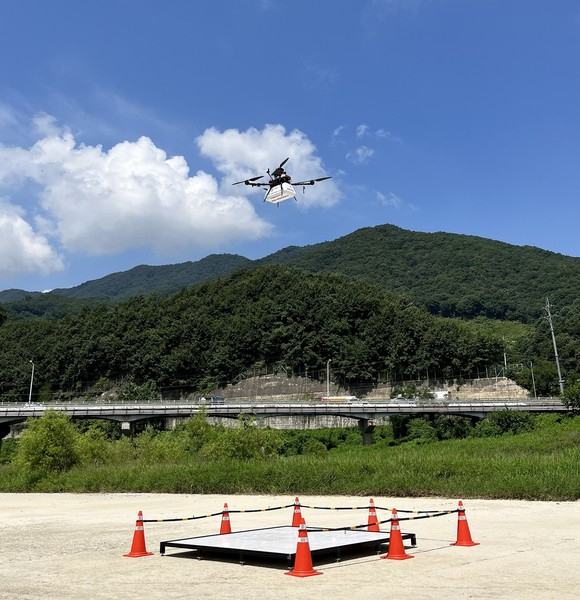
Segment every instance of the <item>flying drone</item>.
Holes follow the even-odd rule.
[[[284,166],[289,159],[289,157],[282,161],[274,171],[270,172],[270,168],[266,171],[270,179],[266,182],[257,182],[257,180],[262,179],[264,175],[254,177],[234,183],[233,185],[243,184],[264,189],[266,193],[263,201],[278,205],[285,200],[296,197],[296,192],[293,186],[303,186],[303,193],[306,185],[315,185],[313,184],[332,178],[329,176],[319,178],[291,183],[291,178],[284,169]]]

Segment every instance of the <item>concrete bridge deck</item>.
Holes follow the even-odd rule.
[[[327,415],[350,417],[355,419],[366,418],[374,419],[395,414],[449,414],[482,417],[491,412],[507,409],[511,410],[536,413],[541,412],[566,412],[566,408],[559,399],[551,398],[521,400],[503,399],[436,402],[432,400],[420,401],[385,400],[332,403],[306,401],[302,402],[274,402],[266,400],[245,402],[228,402],[218,405],[202,405],[191,402],[164,402],[131,404],[99,403],[49,403],[43,404],[31,403],[0,403],[0,422],[13,422],[31,417],[42,416],[46,410],[54,410],[63,411],[72,418],[99,418],[120,421],[131,421],[159,417],[188,417],[203,411],[207,416],[237,419],[240,414],[253,414],[258,418],[302,415],[306,416]]]
[[[421,401],[383,400],[331,403],[307,401],[286,403],[269,401],[231,402],[215,405],[181,402],[166,402],[131,404],[95,403],[49,403],[45,404],[25,403],[0,403],[0,439],[9,433],[11,425],[22,422],[31,417],[40,417],[48,410],[62,411],[73,419],[103,419],[121,422],[123,431],[130,432],[132,423],[155,418],[187,418],[202,411],[209,417],[236,419],[242,414],[252,415],[259,419],[275,417],[307,417],[330,416],[348,418],[356,420],[365,444],[371,444],[373,431],[379,419],[394,415],[456,415],[481,418],[492,412],[506,409],[534,413],[566,412],[566,408],[559,399],[541,399],[515,400],[511,399],[467,401]]]

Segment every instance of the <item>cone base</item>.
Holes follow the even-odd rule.
[[[400,560],[404,560],[413,558],[416,556],[412,555],[404,554],[405,555],[393,556],[385,555],[378,557],[381,559]]]
[[[317,571],[314,570],[310,571],[290,571],[283,573],[286,575],[303,578],[306,577],[318,575],[322,575],[324,573]]]
[[[149,556],[154,554],[153,552],[149,552],[145,551],[146,552],[131,552],[122,556],[127,557],[140,557]]]
[[[481,544],[476,542],[470,541],[465,541],[463,542],[459,542],[451,543],[450,546],[460,546],[469,547],[479,545]]]

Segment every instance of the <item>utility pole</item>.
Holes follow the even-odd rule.
[[[563,394],[564,390],[563,381],[561,373],[558,354],[555,335],[552,320],[550,303],[548,298],[546,298],[545,311],[546,311],[551,333],[553,344],[558,375],[560,394]]]
[[[33,361],[29,359],[29,362],[32,366],[31,376],[30,383],[29,394],[28,405],[31,405],[34,376],[34,370],[35,366]]]

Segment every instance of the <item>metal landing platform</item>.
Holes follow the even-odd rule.
[[[298,527],[282,526],[260,529],[249,530],[225,534],[217,534],[166,541],[160,542],[160,554],[164,555],[167,548],[179,548],[197,552],[197,558],[201,559],[206,555],[218,556],[223,555],[238,556],[240,563],[244,564],[246,557],[259,557],[271,559],[287,560],[290,568],[295,557],[298,537]],[[335,531],[312,527],[307,528],[309,546],[312,555],[335,554],[337,562],[341,557],[341,553],[352,553],[372,549],[378,553],[382,545],[389,543],[390,532],[371,532],[364,530],[345,530]],[[402,533],[403,540],[408,539],[412,546],[416,546],[416,537],[414,533]]]

